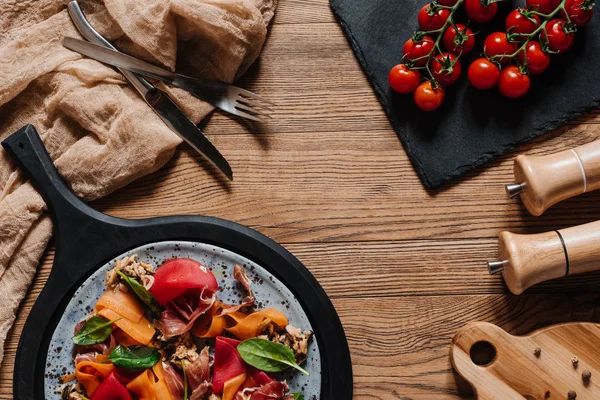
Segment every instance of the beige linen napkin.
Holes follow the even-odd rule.
[[[111,68],[63,48],[61,42],[64,36],[79,37],[65,10],[69,0],[0,0],[0,140],[28,123],[35,125],[61,174],[69,183],[76,194],[87,200],[99,198],[164,165],[173,154],[180,140],[153,112],[118,72]],[[269,23],[274,14],[277,0],[81,0],[80,5],[94,27],[121,50],[147,61],[194,76],[231,82],[246,70],[259,55],[265,40]],[[15,313],[33,278],[40,258],[52,233],[52,223],[45,213],[45,202],[17,169],[4,150],[0,150],[0,362],[3,357],[4,342],[15,318]],[[210,106],[180,90],[161,87],[170,94],[196,124],[212,110]]]

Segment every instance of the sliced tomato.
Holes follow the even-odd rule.
[[[186,291],[192,289],[196,289],[200,290],[205,289],[212,294],[218,290],[218,284],[215,277],[209,269],[195,260],[184,258],[177,258],[168,260],[159,267],[154,275],[154,282],[149,291],[150,291],[161,305],[166,304]]]
[[[246,373],[246,365],[238,352],[236,347],[240,342],[220,336],[216,338],[214,354],[214,367],[212,381],[214,393],[222,393],[226,382],[241,375]]]

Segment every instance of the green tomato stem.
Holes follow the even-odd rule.
[[[548,21],[552,19],[558,12],[562,10],[567,18],[567,22],[570,23],[570,19],[566,11],[565,6],[567,0],[561,0],[561,2],[554,11],[549,14],[543,14],[536,11],[532,11],[539,16],[541,20],[543,20],[538,28],[532,32],[528,34],[519,34],[518,36],[527,38],[517,50],[513,53],[509,55],[498,55],[488,58],[492,61],[508,58],[513,59],[518,56],[519,53],[525,51],[529,43],[535,38],[537,38],[547,25]]]
[[[432,34],[439,34],[434,43],[434,48],[430,51],[428,55],[421,57],[415,60],[427,58],[427,61],[424,68],[426,69],[431,79],[434,80],[433,74],[430,68],[430,65],[435,54],[437,49],[438,53],[442,53],[440,46],[440,42],[442,38],[443,34],[449,26],[455,26],[453,19],[454,15],[460,6],[463,4],[464,0],[458,0],[454,6],[442,6],[438,5],[438,7],[451,10],[450,14],[442,27],[438,29],[430,31],[425,31],[425,33]],[[424,69],[422,67],[418,69]],[[461,56],[459,55],[457,59]]]

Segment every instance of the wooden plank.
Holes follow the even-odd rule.
[[[329,1],[327,0],[280,0],[278,3],[278,7],[274,21],[275,25],[290,24],[298,24],[315,23],[332,22],[335,18],[330,10]]]
[[[166,168],[94,204],[98,209],[118,216],[139,218],[180,213],[220,216],[253,227],[281,242],[301,242],[459,238],[495,238],[501,230],[537,233],[600,219],[600,210],[597,206],[600,192],[592,192],[559,204],[539,218],[530,216],[518,200],[507,200],[503,185],[512,181],[512,154],[471,174],[456,185],[446,186],[444,190],[429,192],[422,187],[394,134],[388,131],[341,132],[318,135],[309,134],[246,136],[213,136],[214,141],[230,161],[234,170],[235,182],[223,188],[205,169],[207,163],[191,152],[180,152]],[[549,136],[541,148],[539,140],[524,147],[522,151],[533,154],[545,154],[591,141],[600,135],[596,125],[586,125],[566,132]]]

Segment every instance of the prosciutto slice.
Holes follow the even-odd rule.
[[[208,296],[205,295],[205,289],[201,291],[195,290],[188,290],[168,303],[165,310],[161,314],[160,319],[154,321],[154,325],[162,334],[167,339],[182,335],[190,330],[198,318],[212,308],[216,298],[215,293]]]
[[[255,296],[251,287],[251,282],[247,275],[245,269],[240,265],[234,265],[234,277],[244,288],[247,292],[247,296],[243,300],[241,304],[228,307],[222,311],[221,316],[238,311],[244,307],[249,307],[255,304]]]
[[[241,391],[236,394],[235,400],[293,400],[293,395],[289,394],[285,394],[289,391],[288,385],[284,382],[274,381],[256,388],[247,388]]]
[[[210,381],[210,362],[209,347],[204,347],[197,358],[195,359],[193,363],[185,363],[185,369],[186,375],[190,389],[194,391],[198,388],[204,383]],[[207,391],[211,384],[209,384],[205,392]]]
[[[173,366],[168,363],[163,363],[163,373],[167,387],[171,395],[173,400],[183,400],[185,387],[183,377]]]

